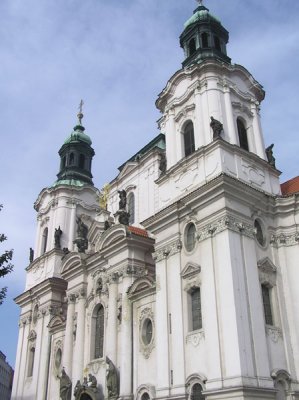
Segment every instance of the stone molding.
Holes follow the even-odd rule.
[[[252,224],[245,222],[242,220],[235,217],[229,215],[225,215],[198,228],[199,223],[196,223],[197,229],[196,237],[199,242],[203,241],[217,234],[222,232],[227,229],[231,230],[251,238],[255,238],[256,234],[256,230],[254,226],[252,220]],[[158,262],[177,253],[181,251],[182,247],[182,242],[180,239],[176,239],[162,246],[153,253],[153,257],[156,262]]]
[[[280,328],[271,326],[266,326],[266,333],[268,337],[269,337],[272,342],[276,343],[280,340],[282,340],[283,336],[282,331]]]
[[[188,333],[186,337],[186,344],[190,343],[191,345],[192,343],[193,347],[197,347],[202,340],[204,340],[205,336],[204,330],[200,330]]]
[[[172,256],[173,255],[181,251],[182,247],[182,242],[180,239],[176,239],[173,241],[168,243],[164,246],[160,248],[153,253],[153,259],[157,262]]]
[[[270,243],[273,247],[277,248],[281,247],[285,247],[297,245],[299,244],[299,232],[296,232],[292,234],[272,234],[270,238]]]

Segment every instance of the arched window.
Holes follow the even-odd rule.
[[[150,400],[150,397],[148,393],[146,392],[144,392],[141,397],[141,400]]]
[[[130,192],[128,196],[128,203],[129,221],[129,225],[132,225],[135,221],[135,198],[134,193]]]
[[[201,34],[202,49],[203,48],[207,48],[209,47],[208,40],[208,33],[205,32]]]
[[[85,156],[82,154],[80,154],[79,159],[79,167],[83,169],[84,169],[85,165]]]
[[[186,124],[183,135],[184,137],[184,144],[185,156],[187,156],[194,152],[195,150],[194,131],[193,123],[191,121]]]
[[[69,160],[69,165],[73,165],[74,163],[74,153],[70,153]]]
[[[31,347],[29,351],[28,366],[28,370],[27,375],[28,377],[32,377],[33,373],[34,364],[35,352],[35,347]]]
[[[191,400],[203,400],[204,398],[203,394],[202,393],[202,387],[199,383],[195,383],[192,387]]]
[[[196,52],[196,43],[195,38],[192,38],[189,42],[189,46],[188,44],[189,50],[189,56],[190,56]]]
[[[43,232],[42,239],[41,254],[44,254],[46,252],[47,248],[48,232],[48,228],[46,227]]]
[[[271,302],[270,289],[267,285],[263,284],[261,285],[262,293],[263,307],[264,309],[265,321],[267,325],[273,325],[273,320]]]
[[[248,151],[249,151],[248,140],[247,136],[247,132],[244,124],[240,118],[238,118],[237,121],[237,126],[239,139],[240,147]]]
[[[221,47],[220,40],[217,36],[214,36],[214,42],[215,48],[219,51],[221,51]]]
[[[202,319],[201,304],[201,300],[200,289],[199,287],[193,289],[190,295],[191,295],[191,305],[192,325],[192,330],[195,330],[202,329]]]
[[[95,336],[94,341],[95,339],[94,348],[94,358],[102,358],[103,356],[104,335],[104,309],[102,305],[99,305],[99,306],[96,312],[95,319]]]
[[[185,231],[185,246],[187,251],[189,252],[193,250],[195,246],[196,242],[196,228],[194,224],[195,223],[189,223],[186,228]]]

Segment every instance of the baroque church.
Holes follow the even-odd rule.
[[[15,374],[12,400],[75,400],[235,399],[242,400],[299,399],[299,301],[298,278],[299,238],[297,223],[299,216],[295,192],[299,191],[299,183],[296,179],[281,185],[273,154],[273,144],[266,149],[260,119],[260,105],[265,95],[263,88],[244,66],[232,63],[226,51],[229,34],[220,21],[201,2],[184,25],[179,41],[184,53],[183,65],[169,80],[155,103],[162,116],[158,122],[160,134],[123,164],[114,180],[99,190],[93,184],[91,168],[94,151],[91,140],[82,124],[82,109],[78,115],[78,122],[59,150],[60,164],[56,182],[41,191],[34,205],[37,215],[36,247],[31,249],[25,291],[15,299],[21,310]]]

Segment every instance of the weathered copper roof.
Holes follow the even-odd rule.
[[[297,176],[281,184],[281,191],[283,195],[290,195],[299,192],[299,176]]]

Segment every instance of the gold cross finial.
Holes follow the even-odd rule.
[[[79,122],[80,126],[81,125],[83,117],[83,107],[84,103],[82,99],[81,99],[78,109],[79,109],[79,113],[77,114]]]
[[[200,6],[204,5],[202,4],[203,2],[203,0],[196,0],[199,5]]]

